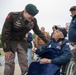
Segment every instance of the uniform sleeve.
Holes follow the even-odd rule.
[[[36,34],[46,43],[48,42],[48,41],[44,35],[39,29],[38,24],[37,26],[37,21],[38,20],[34,19],[34,25],[33,30],[35,33]]]
[[[57,64],[59,65],[60,63],[60,65],[65,64],[70,61],[70,60],[72,56],[71,50],[70,49],[68,45],[65,45],[62,50],[62,55],[52,60],[52,63]]]
[[[8,16],[7,16],[3,26],[2,33],[2,38],[1,39],[3,47],[4,52],[6,52],[10,51],[10,40],[11,36],[10,38],[12,25],[12,20],[11,13],[9,13]]]

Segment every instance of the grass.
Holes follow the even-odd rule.
[[[0,50],[0,54],[2,54],[0,56],[3,56],[4,55],[4,51],[2,50]]]

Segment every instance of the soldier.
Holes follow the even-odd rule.
[[[7,17],[4,24],[2,31],[2,41],[3,49],[5,53],[5,64],[4,75],[14,75],[14,71],[15,65],[14,61],[15,57],[15,52],[17,52],[18,56],[19,65],[21,69],[21,75],[25,75],[23,74],[26,73],[28,69],[27,58],[27,54],[26,56],[27,52],[27,43],[25,37],[26,33],[28,33],[32,28],[34,32],[43,40],[44,40],[45,43],[48,41],[43,34],[39,29],[39,27],[38,27],[36,18],[34,17],[39,11],[35,5],[31,4],[27,4],[25,8],[22,12],[10,12]]]

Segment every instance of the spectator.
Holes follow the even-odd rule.
[[[75,45],[76,41],[76,6],[72,6],[70,9],[71,14],[72,18],[70,25],[68,36],[70,42],[73,42]]]
[[[70,23],[66,23],[66,27],[65,27],[68,33]]]
[[[69,40],[74,47],[73,50],[73,57],[75,64],[74,68],[73,69],[73,75],[76,75],[76,6],[72,6],[70,9],[72,20],[71,21],[69,30],[68,35]]]
[[[40,38],[37,36],[36,35],[35,41],[36,47],[41,46],[45,46],[46,45],[44,41]],[[46,32],[44,27],[41,27],[41,31],[49,41],[50,37],[49,33]]]
[[[32,42],[33,38],[32,33],[31,34],[30,32],[26,34],[26,37],[28,45],[28,53],[27,51],[28,59],[28,66],[31,64],[32,60]]]
[[[52,28],[53,32],[52,31],[51,38],[52,36],[54,32],[54,31],[58,29],[58,26],[54,25]]]

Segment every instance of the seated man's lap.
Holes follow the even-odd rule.
[[[54,64],[49,63],[51,64],[41,64],[38,62],[32,62],[29,68],[28,73],[27,75],[31,75],[29,74],[34,75],[59,75],[60,69],[61,68]]]

